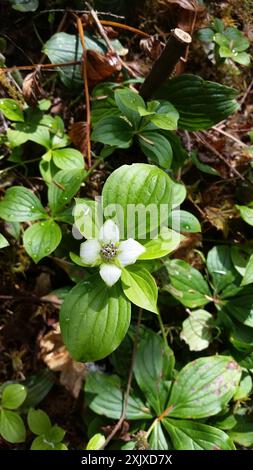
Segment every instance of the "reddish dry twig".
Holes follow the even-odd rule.
[[[114,49],[112,44],[105,31],[100,20],[99,19],[97,14],[95,10],[86,2],[87,5],[90,10],[90,14],[100,34],[104,40],[107,45],[109,51],[112,52],[121,64],[127,71],[131,77],[136,78],[137,78],[137,76],[133,70],[125,63],[119,55]]]
[[[82,21],[78,16],[77,19],[77,27],[81,41],[83,50],[83,70],[84,90],[86,106],[86,136],[87,156],[88,168],[92,167],[91,166],[91,146],[90,135],[91,121],[91,117],[90,100],[88,83],[87,68],[87,52],[85,43],[85,39]]]
[[[9,67],[3,68],[5,67],[0,67],[0,73],[5,73],[12,72],[16,70],[33,70],[39,67],[39,68],[44,69],[53,69],[57,67],[64,67],[74,65],[81,65],[81,61],[69,61],[71,62],[52,64],[53,63],[47,64],[36,64],[21,66],[15,66]]]
[[[199,133],[195,132],[193,132],[193,134],[199,142],[207,148],[216,155],[219,159],[223,161],[226,166],[238,177],[242,180],[244,181],[245,179],[239,172],[239,171],[230,164],[225,157],[212,146],[207,140],[207,139],[202,137]],[[207,136],[205,137],[209,137],[207,133],[203,133]]]
[[[137,34],[146,38],[149,38],[150,36],[151,35],[138,29],[127,25],[112,21],[104,20],[100,20],[100,23],[105,26],[109,26],[117,28],[126,30]]]

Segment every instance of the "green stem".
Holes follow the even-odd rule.
[[[99,165],[100,163],[104,161],[104,158],[98,158],[93,165],[87,172],[83,181],[86,181],[93,172]]]
[[[148,430],[147,430],[146,434],[145,438],[146,437],[147,440],[153,430],[158,421],[158,418],[156,418],[152,423]]]
[[[166,348],[168,348],[167,336],[166,333],[162,319],[159,310],[158,313],[158,319],[159,323],[163,338],[164,342]]]
[[[27,160],[21,162],[10,167],[8,167],[0,172],[1,175],[1,172],[4,173],[9,171],[19,166],[21,166],[25,164],[32,163],[40,160],[41,159],[39,156],[39,158]]]

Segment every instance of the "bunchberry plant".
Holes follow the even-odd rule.
[[[211,50],[213,53],[217,64],[225,62],[227,60],[246,66],[250,66],[251,56],[246,51],[250,46],[249,42],[241,31],[234,27],[225,27],[224,23],[216,17],[209,27],[198,30],[198,38],[205,43],[211,46]]]
[[[31,450],[68,450],[67,446],[61,442],[65,435],[65,431],[60,427],[56,425],[52,425],[50,419],[46,413],[42,410],[38,409],[36,410],[31,408],[28,413],[27,417],[29,429],[37,436],[33,441],[31,446]]]
[[[21,186],[13,186],[6,191],[5,197],[0,203],[0,217],[5,220],[11,222],[29,222],[36,222],[25,229],[23,236],[23,242],[27,252],[36,263],[53,252],[61,242],[62,232],[58,222],[72,224],[73,220],[71,212],[66,206],[71,202],[73,197],[79,189],[85,176],[85,171],[82,169],[74,169],[67,171],[58,171],[51,182],[48,186],[48,209],[43,207],[40,200],[31,190]]]
[[[1,386],[0,393],[1,397],[0,404],[0,435],[10,443],[17,443],[24,442],[26,438],[26,431],[25,426],[23,420],[20,415],[18,409],[22,405],[26,398],[27,393],[26,389],[23,385],[17,384],[8,384]]]
[[[48,184],[52,181],[53,176],[60,170],[68,171],[82,169],[84,168],[84,162],[82,154],[78,150],[67,147],[71,142],[64,130],[64,124],[62,120],[58,115],[54,117],[44,112],[50,108],[51,104],[49,100],[41,100],[36,108],[25,106],[24,109],[12,99],[5,98],[0,100],[0,110],[4,115],[8,119],[12,122],[12,126],[7,130],[6,137],[3,138],[3,142],[9,147],[11,154],[10,161],[22,164],[23,160],[22,155],[22,145],[29,141],[33,142],[43,147],[47,151],[41,155],[39,165],[40,171],[43,178]],[[25,159],[26,165],[30,161]]]

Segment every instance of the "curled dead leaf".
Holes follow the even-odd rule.
[[[42,98],[45,94],[45,93],[40,83],[41,76],[39,67],[33,72],[31,73],[26,76],[23,82],[22,90],[23,96],[27,104],[31,106],[36,106],[38,100]]]
[[[87,70],[88,80],[91,85],[98,83],[110,77],[115,73],[120,71],[122,67],[121,63],[118,58],[117,54],[112,51],[107,52],[106,54],[102,54],[96,51],[92,50],[86,50],[87,64]]]
[[[85,156],[87,155],[87,136],[86,138],[87,127],[86,122],[82,121],[78,122],[76,122],[71,125],[68,133],[71,140],[76,148]]]
[[[39,340],[39,345],[41,353],[41,358],[49,368],[54,371],[60,371],[60,383],[77,399],[81,389],[83,380],[87,372],[85,364],[77,362],[72,359],[63,343],[61,336],[59,323],[55,323],[52,330],[49,332]]]

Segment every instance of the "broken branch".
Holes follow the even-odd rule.
[[[184,56],[187,48],[191,42],[191,36],[183,30],[177,28],[171,31],[171,35],[165,47],[158,58],[154,63],[150,73],[145,80],[140,90],[140,95],[146,100],[152,97],[155,92],[171,74],[180,58]]]

